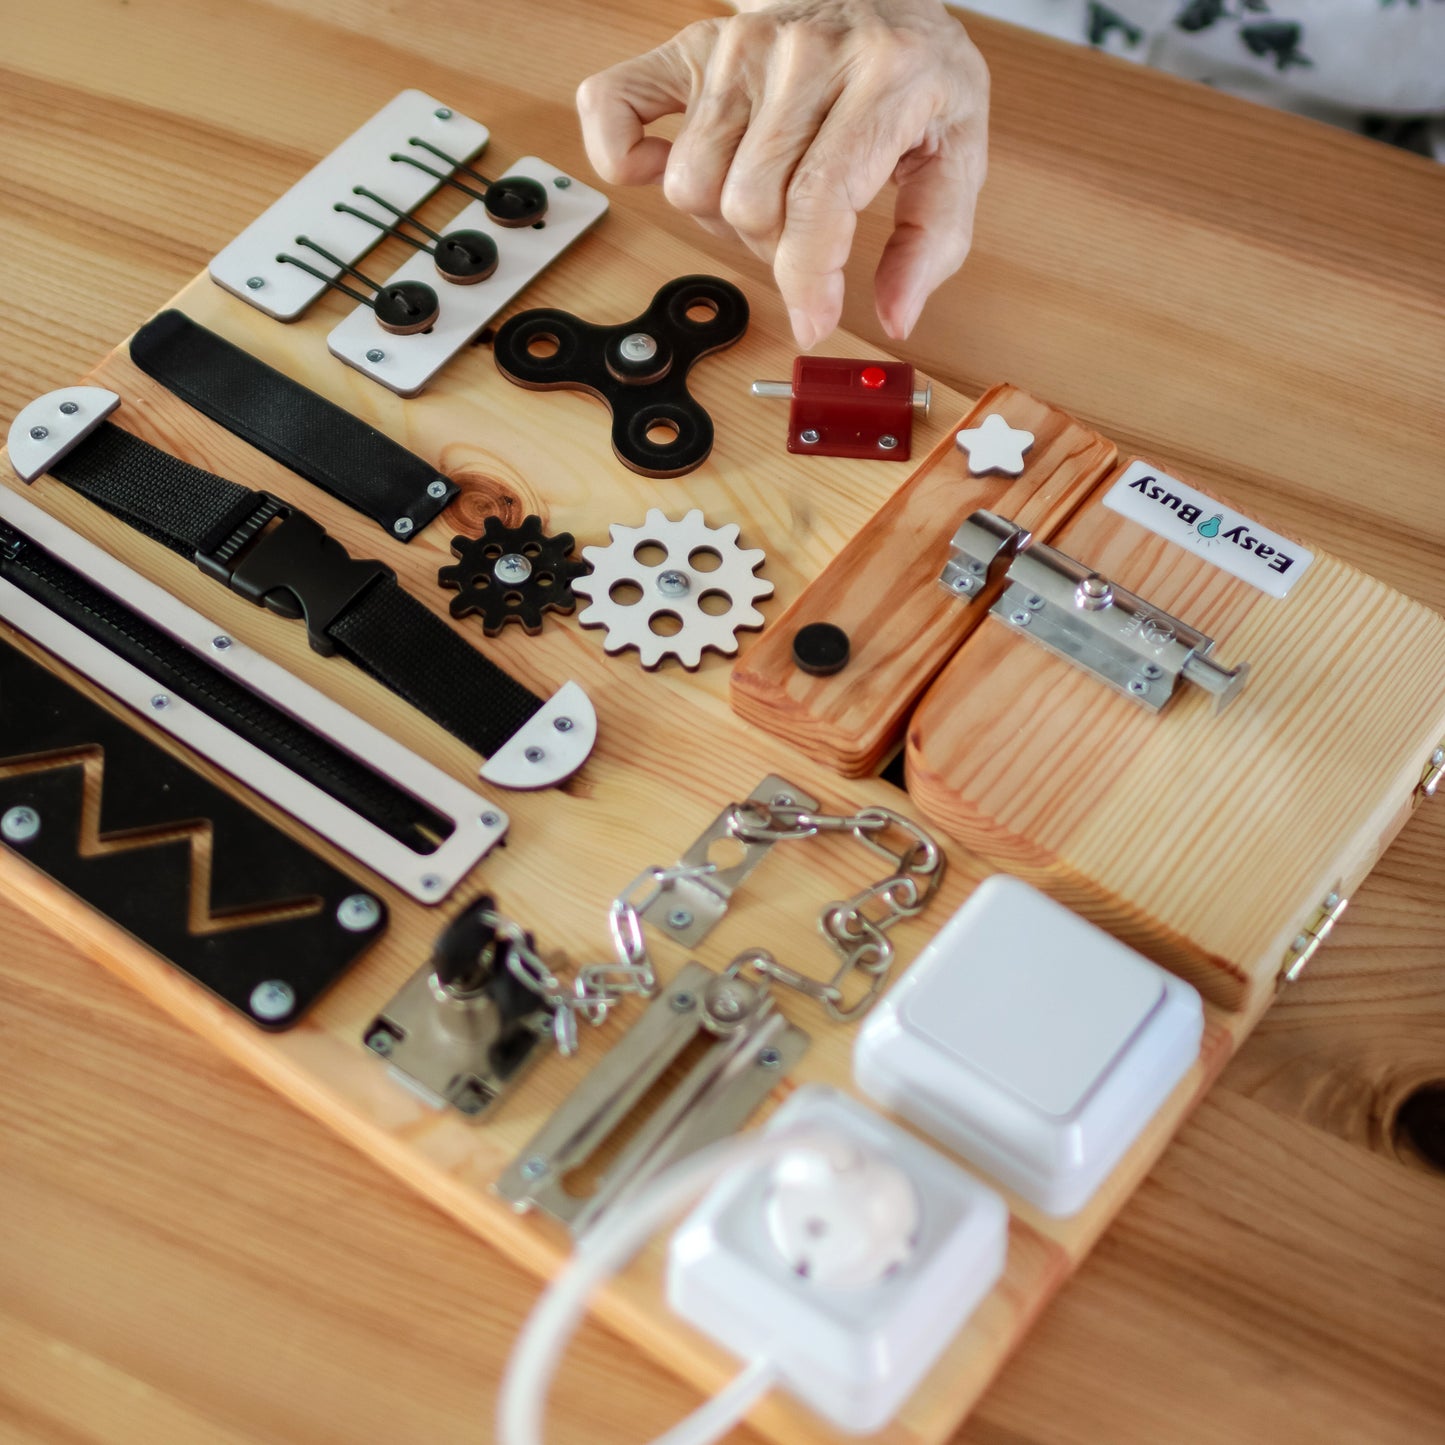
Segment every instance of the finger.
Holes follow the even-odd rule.
[[[899,155],[913,146],[915,136],[906,129],[902,140],[896,125],[909,126],[913,118],[900,98],[845,94],[829,113],[811,147],[797,165],[787,189],[785,220],[774,258],[774,275],[789,312],[797,341],[805,350],[832,331],[841,317],[845,265],[852,245],[858,213],[872,201],[896,169]]]
[[[984,147],[969,140],[942,152],[913,162],[906,160],[900,168],[893,232],[886,244],[875,275],[875,297],[878,317],[888,335],[899,341],[909,336],[929,295],[964,263],[971,245],[977,200],[983,179]]]
[[[578,88],[576,99],[587,154],[595,171],[610,184],[648,184],[662,178],[671,144],[663,138],[646,136],[645,127],[666,115],[685,112],[692,97],[696,73],[684,42],[685,32],[663,46],[587,78]]]
[[[663,180],[665,196],[672,205],[697,220],[723,224],[721,201],[723,185],[735,152],[752,119],[752,99],[727,62],[721,45],[709,62],[698,96],[689,108],[686,125],[674,143]]]
[[[820,86],[817,72],[819,59],[810,46],[788,45],[776,52],[765,79],[762,98],[731,160],[721,195],[721,215],[759,258],[771,264],[784,227],[788,187],[802,158],[808,153],[842,89],[842,80],[832,79]]]

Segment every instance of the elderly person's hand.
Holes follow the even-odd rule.
[[[740,0],[739,15],[696,23],[656,50],[588,78],[577,92],[588,156],[603,179],[620,185],[662,182],[667,199],[716,234],[735,235],[772,266],[800,347],[809,348],[838,324],[856,218],[891,178],[897,185],[893,231],[874,277],[878,315],[890,337],[907,337],[932,291],[961,265],[970,246],[976,201],[986,170],[988,72],[960,23],[936,0]],[[687,120],[675,144],[644,134],[647,124],[682,111]]]

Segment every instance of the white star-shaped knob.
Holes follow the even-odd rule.
[[[1024,468],[1024,454],[1036,441],[1033,433],[1010,426],[1000,414],[990,412],[979,426],[960,430],[955,438],[958,449],[967,455],[969,471],[976,476],[995,471],[1014,476],[1020,475]]]

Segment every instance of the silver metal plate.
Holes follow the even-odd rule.
[[[296,237],[303,235],[353,265],[382,240],[385,234],[374,225],[333,209],[338,202],[354,203],[353,187],[365,186],[406,212],[415,209],[443,183],[417,168],[390,160],[393,152],[407,153],[413,136],[428,142],[460,161],[470,161],[484,149],[490,136],[486,128],[414,88],[402,92],[362,125],[230,242],[210,263],[209,274],[218,285],[279,321],[295,320],[326,288],[325,282],[275,258],[282,252],[296,253]],[[303,250],[299,257],[327,275],[339,276],[339,270],[313,251]],[[438,170],[446,167],[430,153],[416,150],[416,155]]]
[[[0,516],[45,550],[62,559],[208,663],[335,744],[341,750],[449,820],[453,831],[431,854],[415,852],[194,707],[174,697],[157,709],[152,700],[165,691],[154,681],[14,586],[0,581],[0,616],[165,730],[199,752],[419,901],[439,903],[508,831],[507,813],[284,669],[225,633],[221,628],[17,493],[0,487]]]
[[[520,1213],[536,1208],[581,1234],[623,1193],[706,1145],[737,1131],[808,1049],[809,1037],[778,1013],[763,984],[716,973],[696,962],[687,964],[641,1018],[584,1079],[504,1172],[496,1188]],[[588,1163],[705,1028],[709,1001],[722,987],[754,1002],[730,1033],[721,1034],[666,1095],[599,1178],[591,1195],[578,1196],[567,1177]]]
[[[696,947],[726,915],[731,896],[768,854],[772,842],[743,842],[735,838],[728,825],[732,807],[723,811],[680,858],[678,867],[697,866],[716,861],[709,856],[714,845],[729,839],[729,848],[743,850],[739,861],[699,878],[683,877],[675,879],[640,914],[644,920],[687,948]],[[819,800],[778,775],[769,775],[749,794],[747,799],[781,806],[796,805],[809,810],[818,809]]]

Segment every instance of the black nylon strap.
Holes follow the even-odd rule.
[[[129,355],[139,368],[180,398],[245,441],[375,521],[395,538],[408,542],[449,504],[459,491],[455,483],[389,437],[176,310],[161,312],[134,334]]]
[[[310,518],[279,500],[203,471],[106,422],[79,446],[52,465],[49,474],[134,527],[226,581],[231,589],[288,618],[305,616],[312,648],[323,653],[339,650],[384,685],[485,757],[495,752],[543,705],[542,700],[483,655],[401,586],[386,567],[353,559]]]

